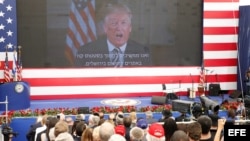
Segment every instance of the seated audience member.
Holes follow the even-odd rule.
[[[192,122],[187,125],[187,134],[189,138],[189,141],[199,141],[201,137],[202,131],[202,130],[201,126],[199,122],[195,121],[196,122]]]
[[[60,112],[57,116],[58,119],[64,121],[65,121],[65,114],[61,113]]]
[[[213,136],[214,137],[217,130],[218,123],[218,119],[219,119],[221,118],[217,115],[215,114],[211,114],[209,115],[208,115],[212,121],[212,124],[210,130],[211,136]]]
[[[76,130],[75,135],[74,137],[73,135],[74,141],[81,141],[81,138],[83,133],[87,127],[86,126],[85,122],[84,121],[80,121],[76,126],[76,129],[75,132]]]
[[[236,112],[235,109],[229,109],[227,112],[227,119],[226,124],[229,125],[233,125],[235,121],[236,120],[237,120],[236,116]]]
[[[49,134],[51,130],[52,129],[56,126],[55,125],[58,121],[59,120],[55,117],[50,117],[52,118],[49,118],[46,131],[45,132],[41,134],[41,141],[50,141],[53,139],[50,139]]]
[[[125,137],[118,134],[115,134],[111,136],[108,141],[126,141],[126,139],[124,138]]]
[[[126,129],[125,131],[125,126],[123,125],[116,125],[115,128],[115,133],[125,137]]]
[[[108,121],[113,124],[115,124],[115,114],[114,113],[110,113],[108,116],[107,122]]]
[[[170,141],[189,141],[189,138],[187,134],[182,130],[176,130],[170,139]]]
[[[118,112],[115,117],[115,125],[123,125],[123,123],[124,113],[120,112]]]
[[[134,127],[130,130],[129,134],[130,136],[130,140],[126,140],[129,141],[142,141],[146,140],[146,136],[144,135],[146,135],[143,129],[142,129],[138,127]]]
[[[36,128],[35,135],[35,140],[34,138],[35,141],[40,140],[41,140],[40,136],[41,134],[40,133],[46,131],[47,126],[46,125],[47,120],[48,116],[47,115],[43,115],[41,123],[43,125],[40,127]],[[39,137],[38,136],[39,133]]]
[[[181,115],[175,118],[175,120],[176,122],[189,121],[186,115],[186,112],[181,112]]]
[[[86,123],[85,115],[83,114],[78,114],[77,116],[76,114],[76,119],[74,120],[83,121]]]
[[[99,116],[95,115],[90,115],[89,118],[88,123],[88,127],[94,128],[98,126],[99,126],[100,118]]]
[[[26,135],[26,137],[27,141],[34,141],[35,140],[35,136],[36,130],[37,128],[42,126],[42,121],[41,123],[42,119],[42,116],[38,116],[36,122],[37,123],[32,124],[29,129],[29,130]]]
[[[245,107],[244,104],[243,99],[239,98],[237,100],[238,105],[236,111],[236,115],[240,117],[242,117],[243,116],[245,111]]]
[[[104,122],[101,126],[100,124],[100,129],[98,130],[100,130],[99,134],[101,141],[108,141],[110,137],[114,134],[115,134],[114,125],[112,123],[108,122]]]
[[[170,139],[173,134],[177,129],[177,125],[175,120],[171,118],[169,118],[165,120],[163,126],[165,135],[165,139],[166,141],[170,141]]]
[[[159,118],[159,122],[164,122],[165,120],[166,119],[172,117],[170,118],[174,118],[172,116],[172,112],[170,110],[166,109],[162,111],[162,116],[160,120]]]
[[[146,120],[148,124],[156,123],[157,121],[157,120],[153,118],[153,114],[152,111],[149,110],[145,112],[146,118]]]
[[[200,141],[213,141],[214,137],[213,135],[212,137],[210,130],[212,125],[212,121],[210,117],[206,115],[201,115],[203,116],[198,117],[197,122],[199,122],[201,126],[202,130],[202,132],[201,136]]]
[[[69,133],[73,132],[72,131],[72,127],[74,123],[73,118],[71,117],[66,117],[65,120],[67,123],[69,127]]]
[[[93,129],[95,128],[87,127],[82,134],[82,136],[81,141],[93,141]]]
[[[132,120],[131,120],[130,116],[125,116],[123,120],[124,126],[126,131],[125,135],[125,139],[129,141],[130,139],[130,133]]]
[[[93,141],[101,141],[100,138],[99,131],[100,133],[100,126],[98,126],[94,128],[93,131]]]
[[[180,130],[185,131],[183,132],[187,133],[187,123],[178,123],[177,125],[177,129]]]
[[[104,113],[103,112],[99,112],[99,115],[100,119],[106,119],[104,117]]]
[[[165,136],[164,129],[162,125],[157,123],[155,123],[151,124],[148,128],[148,130],[146,136],[147,141],[165,141]]]
[[[55,137],[55,141],[74,141],[74,140],[71,134],[68,133],[68,125],[65,121],[61,120],[60,120],[56,123],[55,127],[54,134],[56,138]]]
[[[196,121],[198,117],[204,114],[204,112],[201,105],[199,104],[194,104],[193,108],[192,109],[192,115],[191,119]]]
[[[137,116],[136,112],[132,111],[134,112],[130,112],[129,115],[132,121],[131,126],[131,128],[136,126],[137,120]]]
[[[148,125],[147,121],[145,120],[147,119],[142,118],[138,118],[138,120],[136,124],[136,126],[144,130],[147,129]]]

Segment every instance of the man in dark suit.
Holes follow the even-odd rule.
[[[93,42],[87,44],[79,48],[79,49],[76,55],[76,61],[75,63],[77,67],[117,67],[138,66],[151,66],[151,58],[149,49],[145,46],[143,46],[136,42],[129,39],[130,33],[132,29],[131,21],[132,17],[131,11],[127,6],[120,4],[110,4],[106,7],[103,28],[106,35],[104,38],[100,38]]]

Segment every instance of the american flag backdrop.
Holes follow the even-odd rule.
[[[6,45],[8,49],[8,51],[13,51],[13,47],[17,45],[17,29],[16,12],[16,0],[0,0],[0,50],[1,52],[5,52],[6,50]]]
[[[0,56],[1,64],[0,68],[3,69],[4,73],[3,74],[4,80],[0,82],[7,82],[11,81],[11,77],[12,75],[11,71],[13,67],[13,52],[14,48],[17,44],[17,29],[16,4],[16,0],[0,0]]]
[[[65,53],[69,61],[73,66],[74,63],[74,59],[78,48],[83,45],[96,39],[96,35],[95,18],[95,0],[72,0],[69,16],[68,30],[66,40],[66,48]]]
[[[189,75],[192,74],[195,89],[197,88],[200,82],[200,66],[191,66],[189,67],[161,67],[125,68],[101,68],[97,69],[87,68],[66,68],[68,69],[57,68],[31,69],[23,68],[23,80],[29,82],[31,87],[31,99],[52,99],[73,98],[118,97],[148,96],[157,95],[162,95],[162,84],[166,84],[166,91],[174,91],[179,92],[176,94],[187,95],[187,88],[192,88],[192,80]],[[206,78],[207,84],[216,83],[216,74],[217,74],[221,89],[224,90],[233,90],[237,89],[237,47],[238,29],[239,7],[239,0],[204,0],[203,29],[203,45],[204,67],[209,70],[213,70],[213,73],[208,73]],[[79,41],[74,44],[72,38],[69,36],[74,36],[73,29],[67,38],[67,40],[69,49],[73,49],[71,45],[81,45]],[[72,22],[71,20],[72,27],[77,28],[73,26],[73,22],[76,18],[71,10]],[[1,59],[4,60],[4,55],[1,55]]]

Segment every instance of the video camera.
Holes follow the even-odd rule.
[[[13,135],[15,138],[18,134],[18,133],[13,131],[13,130],[10,126],[6,125],[3,125],[2,130],[2,134],[5,136],[10,137],[8,136]]]

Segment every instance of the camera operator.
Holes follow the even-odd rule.
[[[19,134],[15,132],[13,132],[12,128],[6,125],[7,126],[3,126],[2,130],[3,138],[4,136],[4,141],[12,141],[12,138],[17,136]]]

